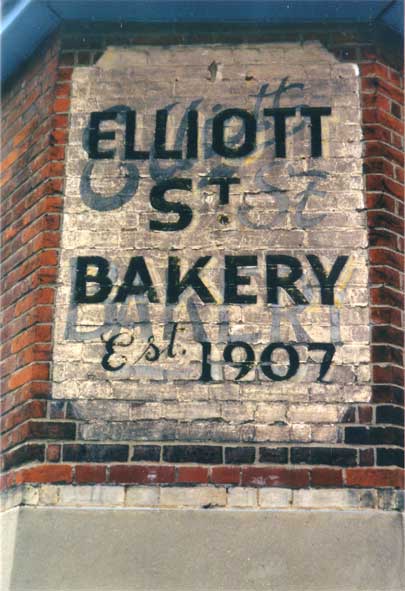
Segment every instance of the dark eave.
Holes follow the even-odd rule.
[[[223,23],[227,27],[232,24],[251,26],[284,27],[314,25],[329,27],[338,24],[343,28],[357,24],[360,28],[368,25],[374,27],[380,25],[397,36],[403,35],[403,0],[217,0],[23,0],[2,0],[3,18],[1,30],[2,55],[1,60],[1,77],[3,82],[13,75],[32,54],[45,38],[65,22],[74,21],[90,24],[102,23],[175,24],[199,23],[203,25]]]

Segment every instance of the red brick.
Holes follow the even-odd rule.
[[[124,465],[113,465],[110,469],[110,481],[118,483],[139,484],[162,484],[175,482],[175,470],[174,466],[170,466]]]
[[[53,288],[43,287],[45,288],[40,288],[35,291],[28,294],[16,303],[15,308],[15,313],[17,317],[36,304],[53,304],[55,297],[55,292]]]
[[[78,484],[95,483],[101,483],[106,482],[106,466],[100,465],[96,465],[84,464],[82,465],[77,465],[75,468],[75,480]]]
[[[402,121],[390,113],[383,110],[377,110],[377,121],[383,125],[401,135],[403,135],[404,131],[404,125]]]
[[[28,143],[24,143],[11,151],[2,161],[1,164],[1,170],[2,174],[5,171],[15,162],[26,152],[28,145]]]
[[[0,481],[1,490],[3,490],[7,488],[10,488],[16,485],[15,473],[16,472],[12,471],[8,473],[0,476],[1,480]]]
[[[370,125],[371,124],[376,124],[378,121],[378,116],[377,111],[373,108],[369,108],[367,109],[363,109],[362,112],[362,123]],[[366,154],[368,155],[367,152],[366,150]]]
[[[242,470],[242,485],[249,486],[286,486],[295,488],[306,487],[309,485],[309,471],[304,469],[272,468],[250,467],[244,467]]]
[[[13,139],[13,146],[17,146],[23,141],[29,137],[32,130],[37,126],[38,122],[38,118],[34,118],[25,125],[18,134],[15,135]]]
[[[43,343],[37,343],[30,347],[29,347],[20,352],[17,357],[19,366],[27,365],[36,361],[52,361],[52,348],[51,344]]]
[[[30,418],[41,418],[46,416],[46,402],[41,400],[32,400],[14,409],[8,413],[2,416],[1,427],[1,432],[5,432],[15,427],[16,425],[21,423]]]
[[[53,108],[53,109],[55,113],[67,113],[69,110],[70,104],[70,100],[67,98],[58,98],[54,101]]]
[[[369,226],[376,228],[380,227],[389,229],[392,232],[402,235],[404,231],[404,221],[397,216],[387,212],[388,211],[368,211],[367,214],[367,222]]]
[[[360,465],[361,466],[373,466],[374,462],[374,451],[373,447],[368,449],[360,449],[359,453]]]
[[[64,163],[54,161],[42,167],[39,173],[40,178],[45,179],[53,176],[58,177],[62,177],[64,174]]]
[[[403,377],[404,373],[402,368],[394,366],[382,366],[374,365],[373,370],[373,378],[375,383],[390,384],[388,383],[397,384],[403,384]]]
[[[54,116],[52,121],[53,129],[64,129],[68,127],[68,116],[66,115],[59,114]]]
[[[402,328],[402,322],[401,311],[390,307],[380,307],[370,307],[370,313],[371,319],[373,324],[392,325],[395,332],[396,328]]]
[[[22,232],[20,237],[21,242],[29,242],[33,238],[43,231],[51,231],[58,230],[60,226],[60,215],[47,213],[41,216],[37,219]]]
[[[58,440],[73,440],[75,437],[75,423],[71,422],[35,420],[30,420],[17,426],[13,429],[2,436],[1,441],[1,447],[4,451],[12,447],[29,439]]]
[[[52,133],[52,140],[54,144],[59,145],[65,145],[67,142],[68,138],[68,134],[67,130],[61,129],[54,129]]]
[[[14,339],[12,345],[12,352],[17,352],[26,347],[35,343],[42,342],[50,342],[51,338],[51,327],[47,325],[40,325],[32,327],[26,331],[22,334]]]
[[[397,328],[392,326],[387,326],[382,325],[378,326],[372,326],[372,342],[376,344],[379,343],[384,343],[396,345],[402,348],[403,344],[403,331]]]
[[[63,145],[55,145],[50,148],[49,153],[49,159],[52,160],[64,160],[65,156],[65,146]]]
[[[38,306],[29,311],[25,314],[12,320],[11,322],[6,323],[1,332],[1,338],[3,342],[5,342],[23,331],[28,329],[34,325],[41,323],[41,324],[51,322],[53,315],[53,309],[49,306]]]
[[[27,401],[27,400],[37,398],[42,398],[46,399],[50,397],[51,386],[50,382],[32,382],[25,385],[10,393],[3,393],[1,400],[1,413],[4,413]]]
[[[404,200],[404,188],[402,184],[397,182],[394,180],[387,177],[386,177],[384,189],[386,192],[392,195],[398,199],[402,201]]]
[[[403,136],[392,131],[391,134],[391,143],[394,147],[400,149],[398,150],[403,150],[404,146],[404,138]]]
[[[49,444],[47,448],[47,452],[46,457],[48,462],[59,462],[61,457],[61,446],[56,444]]]
[[[8,289],[12,287],[27,276],[32,274],[36,269],[48,266],[56,266],[58,258],[58,254],[56,250],[48,250],[35,254],[17,268],[10,272],[3,281],[3,289]]]
[[[382,192],[374,193],[376,192],[367,192],[366,195],[366,205],[369,210],[373,210],[375,209],[380,210],[384,210],[395,215],[397,202],[393,197]],[[368,212],[367,215],[368,217],[370,212]]]
[[[379,124],[374,124],[372,125],[363,125],[363,130],[364,140],[368,141],[373,140],[379,140],[385,142],[390,143],[392,136],[391,131],[385,128]]]
[[[0,477],[0,491],[4,491],[6,488],[6,476],[5,474],[1,474]]]
[[[368,158],[364,163],[364,174],[375,173],[380,173],[385,174],[392,177],[393,171],[393,165],[388,161],[384,158],[379,158],[375,157],[373,158]]]
[[[72,77],[73,72],[73,68],[71,67],[62,67],[64,68],[59,68],[57,72],[57,80],[62,82],[65,81],[70,81]]]
[[[386,143],[383,143],[379,141],[367,141],[365,144],[365,158],[374,157],[378,157],[382,158],[384,157],[400,166],[403,166],[403,154],[401,150],[395,147],[391,146]]]
[[[323,468],[312,468],[311,473],[311,482],[312,486],[338,486],[338,487],[343,485],[343,473],[341,469]]]
[[[369,251],[369,259],[372,264],[381,265],[386,265],[391,266],[402,271],[404,262],[404,257],[401,253],[395,252],[391,250],[383,248],[370,248]]]
[[[369,274],[370,284],[384,284],[392,287],[398,290],[402,288],[401,273],[397,270],[392,269],[388,267],[380,266],[374,266],[370,267]],[[385,303],[388,305],[388,302]]]
[[[11,179],[13,175],[12,171],[10,169],[1,174],[0,184],[0,188],[3,188]]]
[[[374,89],[381,93],[386,95],[395,101],[401,104],[403,103],[403,98],[404,96],[403,91],[394,84],[393,84],[387,79],[375,76],[371,78],[370,84],[368,85],[364,82],[364,89],[370,90]]]
[[[388,69],[388,77],[389,81],[399,88],[403,88],[403,78],[399,72],[398,72],[394,69],[390,67]]]
[[[403,366],[403,353],[402,349],[398,347],[393,347],[386,344],[382,345],[373,345],[371,349],[371,358],[373,363],[393,363],[397,365]]]
[[[197,467],[179,466],[176,470],[177,474],[176,481],[182,483],[208,483],[208,468],[202,467]]]
[[[63,83],[58,83],[55,88],[55,93],[56,97],[61,98],[68,98],[70,95],[71,89],[71,85],[68,81]]]
[[[397,198],[401,199],[403,196],[403,187],[398,183],[384,175],[380,174],[366,174],[366,187],[367,191],[380,191],[385,192],[392,195]]]
[[[404,168],[399,166],[396,166],[395,169],[395,179],[399,182],[403,184],[404,184]]]
[[[60,464],[51,465],[45,464],[43,465],[21,470],[16,473],[16,483],[17,485],[25,483],[72,483],[72,466]]]
[[[368,234],[370,247],[375,247],[388,248],[394,250],[397,248],[398,236],[385,229],[369,228]]]
[[[370,299],[372,304],[377,305],[383,305],[395,307],[401,310],[404,308],[404,302],[403,293],[400,292],[393,289],[388,286],[383,285],[378,287],[374,287],[370,289]]]
[[[6,358],[0,362],[1,372],[1,377],[5,377],[9,375],[14,372],[17,368],[18,364],[16,355]]]
[[[400,469],[380,469],[360,468],[346,469],[346,482],[347,486],[370,487],[386,487],[403,488],[404,484],[404,471]]]
[[[384,79],[388,79],[388,70],[387,66],[376,62],[371,63],[364,63],[360,65],[360,70],[362,78],[363,77],[377,76]]]
[[[372,420],[372,407],[370,406],[358,406],[359,423],[364,424],[370,424]]]
[[[49,364],[45,363],[35,363],[18,371],[13,374],[8,380],[7,385],[8,389],[12,390],[17,387],[32,380],[45,380],[49,378]]]
[[[211,468],[211,482],[217,484],[240,484],[241,468],[230,466],[219,466]]]

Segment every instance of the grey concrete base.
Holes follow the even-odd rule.
[[[132,591],[136,590],[171,591],[201,590],[208,591],[336,591],[399,591],[404,589],[404,545],[401,513],[369,511],[265,511],[92,509],[20,507],[6,512],[2,518],[2,541],[3,591]]]

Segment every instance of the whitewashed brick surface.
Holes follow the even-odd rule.
[[[358,67],[340,63],[317,43],[216,46],[109,48],[96,66],[75,69],[73,80],[61,261],[56,309],[53,397],[72,399],[77,417],[90,422],[79,427],[81,439],[166,439],[252,441],[336,441],[336,427],[351,403],[370,400],[367,268],[367,237],[363,198]],[[135,196],[113,212],[90,209],[80,197],[81,176],[89,158],[82,144],[90,113],[123,104],[137,111],[137,149],[149,149],[153,139],[155,111],[171,105],[168,129],[168,148],[173,148],[176,130],[191,101],[198,101],[200,138],[198,159],[190,161],[163,160],[131,161],[138,168],[140,179]],[[238,371],[220,360],[226,341],[246,340],[254,349],[257,362],[267,343],[278,341],[295,344],[301,362],[296,376],[280,382],[268,380],[257,364],[241,381],[234,381]],[[257,105],[257,149],[246,157],[230,160],[207,152],[211,139],[209,121],[218,110],[235,107],[254,112]],[[177,163],[176,177],[193,179],[193,192],[168,192],[167,200],[185,202],[194,210],[191,225],[179,232],[149,231],[149,221],[168,217],[150,207],[149,194],[159,175],[158,168],[166,170]],[[113,288],[107,304],[72,304],[73,263],[77,256],[102,256],[110,261]],[[281,289],[280,306],[268,305],[265,300],[265,254],[284,254],[298,258],[305,274],[296,284],[311,303],[297,307]],[[204,254],[213,257],[199,275],[219,303],[205,305],[191,289],[184,292],[177,306],[164,304],[168,256],[179,256],[182,275]],[[106,122],[101,128],[116,131],[116,142],[101,141],[100,150],[118,145],[116,160],[96,160],[90,186],[108,198],[126,183],[129,162],[121,161],[123,126],[118,122]],[[258,268],[238,272],[251,278],[251,285],[238,287],[240,293],[258,294],[256,305],[222,305],[224,255],[257,255]],[[111,304],[132,256],[144,256],[160,302],[149,303],[145,297],[130,296],[124,304]],[[305,255],[317,254],[328,273],[338,255],[350,256],[335,288],[335,306],[321,305],[319,285]],[[302,118],[299,110],[302,105],[332,107],[332,116],[322,118],[323,157],[311,159],[309,119]],[[287,158],[275,158],[273,118],[263,116],[263,108],[297,107],[296,117],[287,119]],[[230,187],[229,205],[219,205],[218,186],[197,186],[206,175],[218,175],[218,167],[234,168],[242,183]],[[178,322],[173,359],[164,354],[154,363],[139,358],[151,334],[161,349],[168,348],[168,322]],[[323,353],[307,349],[306,343],[318,341],[336,344],[336,354],[323,385],[316,382]],[[101,366],[106,339],[120,332],[115,352],[126,357],[126,366],[110,373]],[[212,342],[212,383],[201,383],[201,339]],[[281,372],[286,358],[273,356]],[[259,101],[260,92],[273,93]],[[124,346],[133,337],[131,347]]]

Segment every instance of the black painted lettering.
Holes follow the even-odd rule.
[[[124,302],[129,295],[136,295],[147,294],[148,300],[152,303],[156,303],[159,301],[149,272],[142,256],[138,256],[136,257],[132,257],[125,275],[123,284],[119,288],[116,296],[113,302]],[[134,285],[135,278],[142,282]]]
[[[308,302],[304,295],[295,287],[294,283],[301,278],[303,272],[301,264],[295,257],[284,255],[268,255],[266,258],[267,282],[267,303],[275,304],[279,304],[279,288],[284,289],[296,305],[306,305]],[[279,276],[279,265],[289,267],[290,271],[287,276]]]
[[[156,111],[155,145],[154,157],[157,159],[182,159],[182,152],[179,150],[167,150],[166,147],[167,123],[168,115],[168,110],[166,109]]]
[[[321,290],[321,303],[327,305],[334,305],[334,288],[339,277],[349,257],[347,256],[338,256],[333,265],[329,275],[327,275],[323,266],[317,255],[307,255],[307,258],[319,282]]]
[[[281,342],[275,342],[266,347],[261,354],[260,365],[263,372],[270,380],[277,381],[282,381],[287,380],[296,375],[299,368],[299,357],[297,352],[293,346],[285,344]],[[281,375],[274,372],[272,366],[272,356],[275,350],[278,349],[284,350],[288,355],[289,360],[288,363],[288,369],[285,375]]]
[[[198,158],[198,111],[194,110],[190,110],[187,115],[187,137],[186,158]]]
[[[177,304],[180,296],[187,288],[191,287],[197,294],[204,303],[216,303],[214,298],[200,278],[199,273],[204,266],[208,263],[212,256],[205,256],[199,258],[193,266],[192,268],[187,271],[184,277],[180,281],[180,260],[176,257],[169,257],[168,266],[168,274],[167,289],[166,304]]]
[[[211,347],[211,342],[200,342],[202,349],[202,368],[200,377],[198,381],[205,382],[209,382],[213,381],[211,373],[211,365],[210,361]]]
[[[331,115],[331,107],[302,107],[301,110],[301,115],[304,117],[310,117],[311,139],[311,157],[322,157],[322,144],[321,121],[321,116],[327,116]]]
[[[242,256],[232,256],[230,255],[225,257],[224,304],[253,304],[257,302],[257,296],[252,294],[242,294],[238,293],[238,285],[250,285],[251,277],[238,275],[238,269],[241,267],[257,267],[257,256],[250,255]]]
[[[224,205],[229,204],[229,186],[235,184],[240,184],[240,179],[235,177],[230,178],[228,177],[213,177],[215,178],[210,178],[207,182],[208,185],[219,185],[220,189],[219,196],[219,201],[220,205]]]
[[[239,373],[234,379],[236,381],[246,376],[249,372],[254,367],[255,355],[254,351],[250,345],[242,341],[233,341],[235,342],[228,343],[224,350],[223,355],[224,361],[231,365],[233,367],[239,369]],[[243,360],[235,361],[233,357],[233,352],[237,349],[244,351],[245,355],[245,359]]]
[[[76,266],[76,275],[73,295],[75,303],[100,303],[106,300],[112,289],[112,280],[108,277],[109,269],[109,264],[107,260],[102,257],[96,256],[78,256]],[[98,284],[99,288],[95,293],[87,294],[87,283]],[[88,270],[90,266],[95,266],[97,269],[96,275],[88,274]]]
[[[239,158],[247,155],[253,151],[256,146],[256,135],[257,125],[254,115],[243,109],[231,108],[220,112],[214,117],[213,124],[213,150],[220,155],[229,158]],[[242,144],[238,146],[230,146],[225,144],[225,125],[227,121],[234,117],[241,119],[244,124],[244,140]]]
[[[104,369],[108,371],[117,371],[121,369],[126,365],[127,361],[126,357],[115,352],[115,342],[121,339],[121,342],[117,343],[117,345],[127,347],[131,345],[135,338],[131,335],[129,335],[128,343],[122,342],[122,337],[125,335],[116,334],[106,341],[102,340],[105,344],[105,353],[102,359],[101,364]],[[117,365],[112,365],[111,360],[115,358],[122,361]]]
[[[268,109],[264,109],[264,116],[272,116],[274,119],[275,147],[275,156],[279,158],[286,158],[286,118],[291,117],[295,115],[295,108],[270,108]]]
[[[99,151],[98,145],[101,140],[115,140],[115,131],[100,131],[100,124],[104,121],[116,120],[118,113],[117,111],[104,111],[102,112],[93,112],[90,114],[89,131],[89,145],[88,154],[90,159],[113,159],[115,154],[115,149],[112,149],[103,151]]]
[[[155,210],[165,213],[174,213],[178,214],[179,218],[176,222],[164,222],[157,220],[151,220],[149,224],[150,230],[161,231],[178,231],[184,229],[191,223],[192,217],[192,209],[186,204],[179,202],[169,202],[165,200],[165,192],[171,190],[192,191],[192,183],[191,179],[177,179],[175,178],[162,181],[152,188],[150,195],[150,203]]]
[[[335,345],[331,343],[325,343],[313,342],[308,344],[308,350],[311,351],[320,350],[324,352],[324,356],[321,362],[320,371],[319,375],[317,379],[318,382],[323,382],[323,379],[329,369],[334,355],[336,351]]]
[[[136,111],[132,110],[126,112],[125,142],[125,160],[147,160],[149,157],[149,151],[135,150],[136,126]]]

